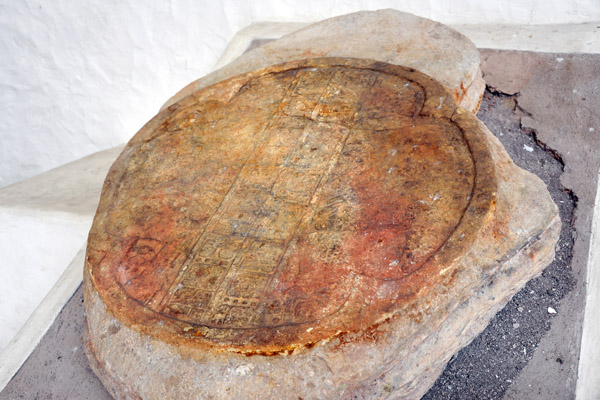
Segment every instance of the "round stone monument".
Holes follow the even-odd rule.
[[[483,127],[470,112],[457,108],[455,101],[439,83],[412,69],[368,60],[323,58],[290,62],[241,75],[193,93],[162,111],[136,134],[110,170],[89,237],[84,277],[89,357],[96,372],[116,398],[309,398],[382,397],[399,392],[398,385],[385,380],[440,325],[481,283],[481,268],[488,268],[502,250],[494,249],[479,236],[494,223],[499,182],[493,152]],[[430,367],[424,363],[413,367],[424,372]]]

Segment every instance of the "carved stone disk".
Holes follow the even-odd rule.
[[[137,133],[110,170],[90,235],[85,272],[88,288],[96,291],[110,313],[131,328],[171,344],[222,349],[249,354],[274,354],[311,346],[340,334],[367,331],[399,312],[406,302],[436,287],[448,266],[468,249],[494,204],[496,181],[488,148],[472,117],[464,119],[441,85],[414,70],[368,60],[325,58],[291,62],[246,74],[199,91],[161,112]]]

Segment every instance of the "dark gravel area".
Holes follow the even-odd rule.
[[[555,259],[543,272],[541,276],[528,282],[494,318],[483,332],[451,359],[443,373],[423,398],[427,400],[448,399],[500,399],[514,379],[532,357],[534,351],[545,332],[549,330],[553,319],[552,309],[559,313],[561,299],[575,287],[575,279],[570,267],[575,232],[573,226],[574,210],[577,205],[577,199],[572,192],[561,185],[560,180],[564,165],[559,154],[538,141],[534,131],[521,128],[520,119],[528,113],[517,105],[517,95],[511,96],[486,90],[478,116],[502,143],[511,157],[517,165],[535,174],[545,182],[553,199],[558,206],[563,224]],[[559,355],[554,361],[562,364],[563,360]]]

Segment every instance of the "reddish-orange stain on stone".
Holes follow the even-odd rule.
[[[126,324],[169,342],[266,354],[310,345],[343,332],[365,332],[401,309],[403,302],[439,284],[443,267],[467,250],[494,201],[495,179],[487,148],[473,118],[462,118],[453,100],[440,85],[420,73],[401,67],[364,60],[324,58],[292,62],[243,75],[197,92],[156,116],[134,137],[109,172],[89,240],[85,273],[111,312]]]

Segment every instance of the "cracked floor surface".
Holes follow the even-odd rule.
[[[452,359],[444,373],[425,397],[429,399],[570,399],[574,397],[585,292],[584,288],[585,270],[598,167],[600,162],[600,118],[596,112],[600,107],[600,55],[543,54],[527,52],[482,50],[482,69],[489,88],[478,115],[500,139],[515,162],[522,167],[538,174],[549,185],[552,196],[561,207],[561,216],[565,222],[574,221],[564,225],[556,261],[538,278],[528,283],[492,321],[485,331]],[[111,398],[90,370],[81,348],[81,333],[83,326],[83,310],[80,289],[67,304],[39,345],[11,382],[0,394],[0,399],[60,399],[67,398],[90,399],[106,399]],[[557,314],[548,313],[550,306]]]
[[[482,68],[488,88],[478,116],[502,142],[513,159],[518,165],[535,173],[547,183],[552,197],[559,204],[563,227],[556,259],[540,277],[529,282],[493,320],[485,331],[451,360],[443,374],[425,397],[429,399],[524,399],[574,399],[585,297],[585,274],[598,170],[600,163],[600,119],[595,110],[600,109],[600,55],[546,54],[526,52],[482,50]]]
[[[454,356],[440,377],[424,398],[429,399],[496,399],[502,396],[533,355],[541,338],[550,328],[555,315],[548,312],[549,308],[561,311],[560,300],[577,285],[569,267],[574,239],[573,219],[576,197],[559,183],[563,165],[558,155],[542,143],[536,142],[534,134],[524,129],[520,123],[523,112],[517,105],[516,97],[488,90],[485,94],[478,116],[499,139],[517,165],[539,176],[547,186],[553,199],[558,206],[563,224],[554,262],[546,268],[540,277],[532,280],[497,314],[484,331],[468,346]],[[558,355],[555,362],[563,363],[563,359]]]
[[[564,166],[560,179],[562,186],[571,191],[577,199],[577,206],[574,211],[574,241],[570,268],[575,286],[559,303],[560,308],[553,318],[550,329],[542,337],[533,356],[505,392],[504,399],[571,399],[575,397],[575,392],[585,297],[585,278],[591,227],[600,161],[600,118],[596,111],[600,108],[600,54],[547,54],[526,52],[482,51],[482,66],[487,84],[504,93],[517,95],[513,98],[521,110],[525,111],[521,116],[520,125],[538,141],[559,154]]]

